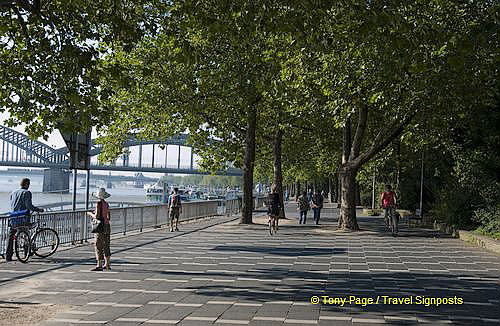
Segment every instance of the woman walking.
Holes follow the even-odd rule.
[[[106,192],[105,188],[100,188],[97,193],[92,193],[92,196],[98,199],[95,211],[86,213],[103,224],[102,228],[96,232],[95,251],[97,263],[96,267],[91,271],[102,271],[103,269],[102,263],[105,262],[104,268],[110,271],[110,258],[111,254],[110,249],[110,219],[109,204],[104,200],[110,196],[110,194]]]
[[[309,202],[307,196],[307,192],[303,191],[301,196],[299,196],[297,204],[298,205],[297,210],[299,210],[299,224],[306,224],[307,211],[309,210],[310,206],[309,207]]]

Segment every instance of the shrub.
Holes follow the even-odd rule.
[[[480,231],[489,234],[494,234],[500,232],[500,204],[496,204],[498,205],[480,209],[474,211],[473,220],[481,225]]]

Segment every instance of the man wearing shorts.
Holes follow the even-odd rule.
[[[178,226],[179,217],[182,212],[181,200],[179,195],[178,193],[178,189],[177,187],[173,189],[173,192],[169,198],[170,228],[170,232],[177,231],[179,231]]]

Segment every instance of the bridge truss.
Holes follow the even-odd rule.
[[[126,148],[138,147],[139,153],[138,164],[131,164],[128,154],[123,154],[118,161],[111,164],[102,164],[91,159],[91,170],[129,171],[142,172],[172,173],[191,174],[208,174],[195,167],[194,162],[194,155],[193,148],[187,142],[188,134],[180,134],[162,142],[151,140],[139,140],[132,135],[123,146]],[[53,148],[41,142],[29,139],[28,136],[5,126],[0,126],[1,149],[0,166],[36,167],[43,168],[56,168],[69,169],[69,153],[67,147],[59,148]],[[155,148],[161,145],[170,146],[178,146],[177,164],[171,165],[167,164],[167,154],[168,150],[164,150],[164,163],[155,163]],[[181,165],[180,155],[181,151],[181,147],[190,147],[190,164],[186,166]],[[151,162],[146,162],[143,158],[143,146],[152,145],[152,158]],[[96,144],[93,139],[90,151],[91,158],[96,156],[102,151],[102,145]],[[243,175],[240,169],[229,168],[225,171],[221,171],[217,174],[237,176]]]

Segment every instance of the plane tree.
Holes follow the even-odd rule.
[[[304,45],[303,58],[315,58],[321,65],[323,69],[316,69],[317,65],[305,73],[306,78],[320,84],[336,122],[334,126],[343,130],[342,160],[340,170],[342,203],[339,227],[343,229],[359,230],[355,212],[355,182],[358,171],[392,142],[417,124],[425,122],[439,128],[436,121],[451,118],[478,103],[490,101],[495,92],[490,81],[492,74],[496,69],[498,55],[491,40],[498,29],[498,23],[495,18],[498,12],[498,3],[448,3],[417,1],[412,3],[390,2],[342,3],[333,5],[327,13],[315,16],[315,30]]]
[[[70,1],[8,0],[0,0],[0,42],[2,49],[0,53],[0,111],[8,110],[10,117],[7,121],[8,126],[27,124],[27,133],[34,138],[45,137],[56,128],[61,128],[67,131],[85,132],[93,126],[99,126],[107,121],[106,113],[100,109],[100,96],[107,96],[100,91],[100,76],[104,75],[99,63],[102,57],[115,46],[128,49],[145,34],[154,34],[158,27],[157,23],[164,7],[161,3],[144,0],[134,1],[118,1],[104,0],[99,2],[79,0]]]
[[[102,143],[106,144],[102,159],[108,160],[119,155],[127,133],[134,130],[139,137],[159,139],[180,132],[190,132],[190,140],[201,157],[201,166],[208,170],[224,169],[229,161],[244,170],[242,223],[252,223],[252,194],[257,145],[269,141],[279,144],[275,139],[282,139],[280,122],[284,113],[285,105],[273,97],[279,84],[281,68],[278,56],[287,39],[280,31],[281,22],[278,18],[286,7],[272,1],[230,3],[218,1],[208,4],[185,1],[171,4],[168,17],[162,22],[162,30],[159,35],[145,38],[132,54],[113,52],[105,66],[108,70],[115,66],[121,74],[111,76],[103,87],[113,95],[104,105],[114,118],[103,131]],[[281,155],[277,154],[274,161],[278,162]],[[280,184],[278,167],[276,181]]]

